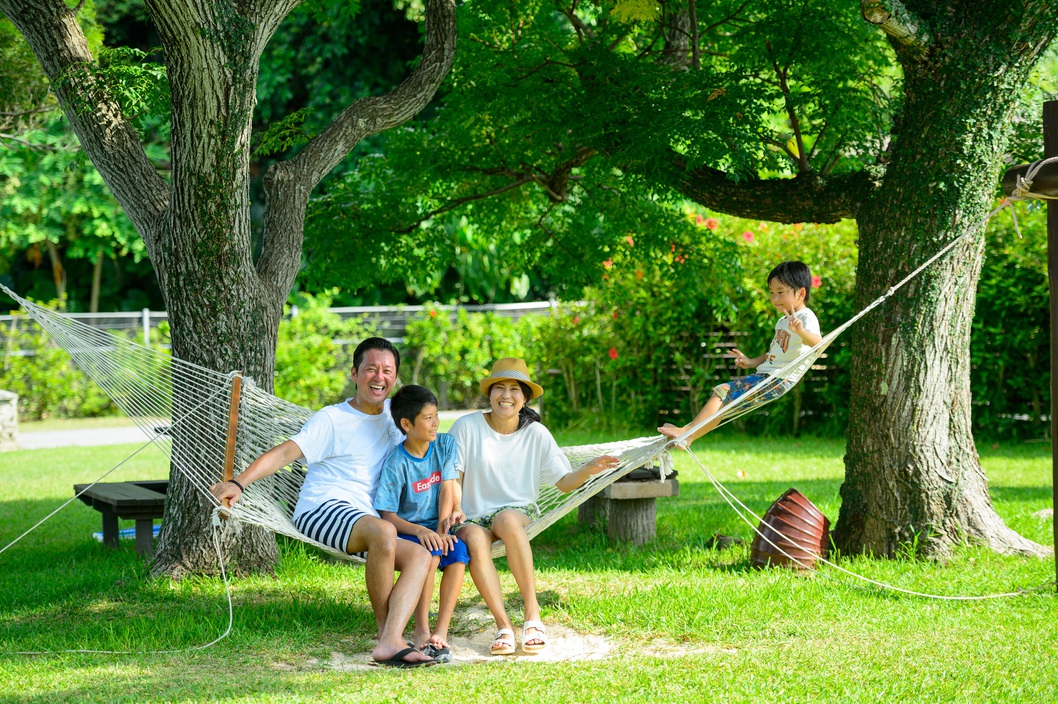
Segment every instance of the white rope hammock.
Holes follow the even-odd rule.
[[[300,460],[271,475],[250,484],[234,507],[220,507],[208,489],[213,483],[238,475],[257,457],[297,433],[313,412],[261,390],[252,379],[237,372],[222,374],[185,361],[111,333],[94,328],[22,298],[1,284],[0,289],[17,301],[73,358],[80,369],[96,382],[170,460],[171,468],[185,476],[218,513],[313,545],[337,557],[357,561],[361,559],[312,540],[296,530],[291,518],[308,467]],[[538,506],[542,515],[528,526],[527,533],[532,538],[610,484],[642,465],[660,465],[662,478],[673,471],[665,438],[651,437],[611,443],[562,448],[575,468],[602,454],[616,455],[623,461],[614,469],[592,477],[579,490],[565,494],[553,486],[542,487]],[[503,544],[497,541],[493,554],[503,555]]]

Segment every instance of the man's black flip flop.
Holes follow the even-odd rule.
[[[413,662],[405,661],[403,658],[409,654],[419,652],[414,647],[408,647],[400,651],[390,658],[386,660],[375,661],[375,665],[383,667],[411,668],[438,664],[433,660],[418,662]]]

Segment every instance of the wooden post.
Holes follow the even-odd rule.
[[[1047,212],[1048,290],[1049,288],[1051,397],[1050,415],[1052,455],[1052,507],[1058,507],[1058,456],[1055,452],[1055,443],[1058,437],[1058,362],[1058,291],[1055,286],[1058,281],[1058,202],[1048,201]],[[1058,101],[1046,101],[1043,106],[1044,158],[1058,157]],[[1042,168],[1033,181],[1032,191],[1047,196],[1058,197],[1058,163],[1051,163]],[[1030,165],[1024,164],[1010,168],[1004,175],[1002,185],[1006,194],[1011,195],[1016,185],[1017,177],[1025,173]],[[1053,536],[1058,557],[1058,517],[1052,517]],[[1058,589],[1058,559],[1056,559],[1055,571],[1056,585]]]
[[[237,373],[233,378],[233,382],[229,412],[223,480],[230,481],[233,477],[233,472],[237,435],[238,415],[241,390],[241,374]]]
[[[1058,438],[1058,366],[1056,355],[1058,351],[1058,290],[1054,287],[1058,277],[1058,202],[1048,201],[1047,210],[1048,256],[1048,273],[1050,316],[1051,422],[1052,470],[1052,507],[1058,507],[1058,453],[1055,453],[1055,443]],[[1046,101],[1043,108],[1044,153],[1046,158],[1058,156],[1058,101]],[[1056,553],[1056,589],[1058,589],[1058,518],[1052,514],[1052,524]]]

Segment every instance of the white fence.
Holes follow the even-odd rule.
[[[403,343],[408,321],[428,308],[424,306],[401,306],[369,306],[335,307],[328,309],[345,320],[354,317],[363,317],[375,325],[380,335],[397,344]],[[116,332],[133,330],[140,331],[145,346],[150,344],[150,331],[169,319],[166,311],[152,311],[146,308],[139,312],[81,313],[67,313],[67,317],[77,320],[92,327]],[[516,320],[527,315],[544,313],[556,307],[558,303],[545,301],[505,304],[475,305],[458,306],[454,305],[435,306],[434,309],[445,312],[454,320],[460,308],[468,313],[490,312],[503,317]],[[7,336],[7,332],[15,322],[16,318],[22,323],[27,319],[23,316],[0,315],[0,344]],[[291,315],[297,315],[297,307],[291,309]]]

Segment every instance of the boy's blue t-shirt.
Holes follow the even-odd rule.
[[[459,463],[455,438],[442,432],[430,445],[424,458],[419,458],[409,454],[402,443],[391,453],[383,465],[374,504],[375,510],[393,512],[402,519],[435,531],[439,520],[438,511],[439,495],[441,482],[459,478]]]

